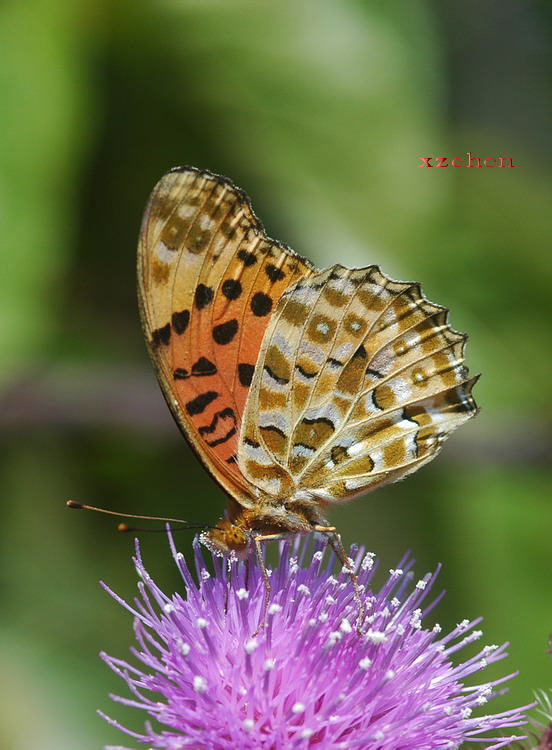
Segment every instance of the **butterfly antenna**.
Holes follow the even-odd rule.
[[[175,523],[181,524],[180,529],[212,529],[217,528],[211,525],[195,523],[175,518],[123,513],[96,507],[69,500],[67,503],[67,507],[75,509],[89,510],[114,516],[126,518],[130,518],[142,520],[159,521]],[[130,531],[165,531],[163,530],[147,529],[129,526],[127,523],[120,523],[118,529],[125,532]]]
[[[117,531],[125,533],[130,532],[165,533],[165,529],[156,529],[144,527],[132,526],[124,522],[120,522],[117,527]],[[171,526],[171,532],[194,529],[199,529],[204,530],[207,526],[198,524],[192,524],[188,523],[187,525],[179,526]]]

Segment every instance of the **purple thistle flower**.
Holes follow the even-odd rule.
[[[496,687],[513,676],[467,688],[466,678],[505,656],[505,645],[486,647],[463,663],[453,665],[454,653],[482,635],[475,627],[481,620],[464,621],[444,636],[439,626],[424,628],[421,622],[438,600],[426,601],[437,574],[428,575],[416,583],[410,572],[412,561],[405,557],[378,592],[370,588],[375,567],[373,554],[352,553],[368,611],[363,636],[355,631],[357,611],[351,579],[344,571],[336,578],[331,573],[335,559],[330,555],[323,561],[325,541],[315,540],[313,553],[304,539],[281,543],[280,565],[271,571],[272,594],[265,628],[252,638],[262,615],[265,587],[258,565],[213,557],[214,577],[207,571],[197,538],[194,547],[199,585],[195,583],[182,555],[169,537],[173,555],[185,584],[186,592],[169,597],[159,589],[144,569],[137,542],[135,564],[140,579],[140,596],[133,608],[108,589],[112,596],[133,614],[138,648],[132,650],[142,667],[102,654],[108,665],[127,682],[134,699],[112,696],[115,701],[142,709],[160,725],[156,728],[148,721],[143,732],[133,732],[104,716],[112,724],[150,748],[224,750],[236,748],[281,750],[285,748],[399,750],[456,748],[469,739],[494,749],[507,745],[513,736],[481,737],[491,729],[500,736],[508,728],[525,723],[523,708],[477,717],[472,714],[497,693]]]

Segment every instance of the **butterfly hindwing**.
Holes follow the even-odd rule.
[[[374,266],[356,270],[335,266],[297,282],[284,293],[265,334],[244,417],[239,455],[243,473],[260,490],[274,496],[292,495],[303,489],[329,502],[348,498],[411,472],[434,456],[445,438],[458,426],[477,412],[471,394],[472,383],[462,362],[466,336],[453,330],[447,323],[447,310],[426,300],[417,284],[392,281]]]

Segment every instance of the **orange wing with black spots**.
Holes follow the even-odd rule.
[[[148,345],[164,395],[179,426],[209,471],[227,492],[245,507],[251,505],[255,492],[241,473],[236,460],[241,421],[264,333],[277,302],[291,284],[314,273],[312,265],[283,244],[268,238],[260,221],[255,217],[247,196],[226,178],[193,168],[174,168],[162,178],[152,192],[144,217],[139,244],[138,283],[141,315]]]

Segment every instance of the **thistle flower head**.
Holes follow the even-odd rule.
[[[423,620],[436,601],[427,601],[436,573],[416,582],[409,571],[413,563],[405,557],[379,590],[371,588],[375,556],[354,549],[352,554],[368,612],[362,636],[355,629],[357,606],[350,577],[344,572],[332,576],[333,556],[324,557],[325,542],[318,540],[311,549],[306,539],[281,544],[280,564],[270,574],[272,590],[266,625],[254,638],[262,613],[266,589],[258,565],[213,557],[214,575],[208,573],[197,539],[194,546],[198,584],[170,538],[171,550],[184,582],[183,594],[165,595],[144,569],[137,544],[135,561],[141,594],[132,607],[110,592],[133,615],[138,649],[132,649],[140,667],[103,654],[108,665],[126,681],[133,698],[113,697],[116,701],[144,710],[155,723],[146,722],[143,732],[127,730],[111,719],[106,719],[148,748],[226,750],[234,748],[282,750],[286,748],[400,750],[456,748],[469,739],[494,750],[513,740],[509,728],[525,723],[522,708],[481,716],[481,707],[502,690],[496,688],[512,676],[467,687],[466,680],[487,665],[504,657],[505,645],[486,647],[461,664],[456,661],[456,652],[481,636],[477,621],[463,621],[447,635],[437,626],[426,628]],[[486,737],[489,729],[498,737]]]

